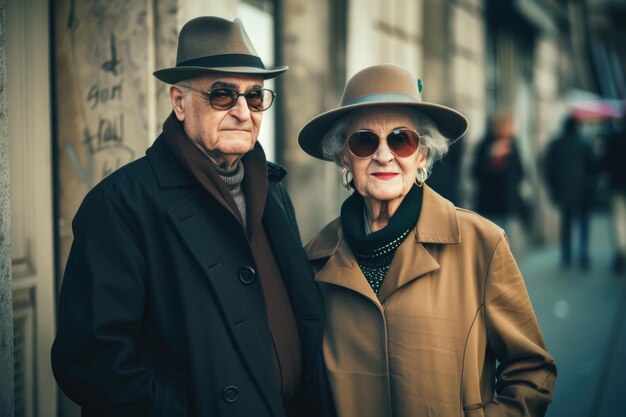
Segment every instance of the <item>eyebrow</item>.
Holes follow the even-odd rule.
[[[211,89],[216,88],[231,88],[237,90],[239,86],[239,85],[233,83],[222,81],[216,81],[211,85]],[[253,85],[249,90],[260,89],[264,87],[261,85]]]

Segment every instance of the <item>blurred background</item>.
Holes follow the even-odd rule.
[[[394,62],[408,67],[424,81],[423,99],[457,108],[470,119],[469,131],[435,167],[427,183],[457,205],[479,212],[505,228],[524,277],[548,347],[557,360],[559,376],[549,416],[626,416],[626,290],[624,268],[626,221],[624,106],[626,95],[626,0],[603,0],[0,0],[0,379],[0,417],[71,417],[81,413],[57,388],[50,369],[49,351],[55,332],[57,295],[72,237],[71,221],[85,193],[113,170],[143,155],[160,131],[162,123],[171,110],[167,86],[154,79],[152,71],[175,65],[177,34],[183,23],[198,15],[217,15],[231,19],[239,16],[266,66],[289,65],[291,70],[268,85],[279,94],[273,108],[265,114],[260,138],[269,159],[287,167],[286,181],[295,206],[304,242],[336,215],[348,192],[342,188],[337,166],[309,158],[297,145],[298,130],[312,117],[337,105],[347,78],[368,65]]]

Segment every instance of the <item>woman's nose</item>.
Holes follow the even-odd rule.
[[[387,163],[393,160],[394,156],[389,147],[385,139],[381,139],[380,143],[373,156],[373,159],[380,163]]]

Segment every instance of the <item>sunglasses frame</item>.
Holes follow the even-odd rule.
[[[421,138],[419,134],[414,130],[407,128],[397,128],[390,131],[385,137],[387,141],[387,145],[390,151],[393,155],[397,157],[404,158],[408,157],[414,154],[419,148],[421,142]],[[375,132],[371,130],[365,129],[362,129],[355,131],[348,135],[346,141],[346,145],[350,154],[359,159],[367,159],[372,157],[376,152],[380,146],[381,142],[381,137]],[[355,135],[361,133],[370,133],[377,137],[378,142],[377,146],[371,154],[367,156],[359,156],[353,152],[350,146],[350,139]],[[389,136],[395,133],[393,132],[411,132],[416,136],[417,140],[414,150],[409,154],[405,156],[399,155],[393,148],[389,141]]]
[[[229,87],[217,87],[213,88],[208,91],[205,91],[191,87],[185,86],[183,87],[198,93],[209,103],[211,107],[217,110],[229,110],[233,108],[236,104],[239,98],[243,96],[250,111],[257,112],[263,112],[268,110],[272,105],[277,95],[273,90],[265,88],[255,89],[250,90],[246,92],[242,93],[233,88]],[[251,106],[248,101],[246,95],[252,92],[259,92],[262,91],[266,91],[271,94],[272,100],[266,109],[258,109]],[[230,105],[226,107],[216,107],[211,99],[213,92],[217,90],[227,90],[232,91],[236,94],[236,98],[232,101]]]

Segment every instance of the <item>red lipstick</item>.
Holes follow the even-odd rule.
[[[385,180],[394,178],[400,174],[393,172],[377,172],[372,174],[370,175],[372,175],[379,179],[381,179]]]

